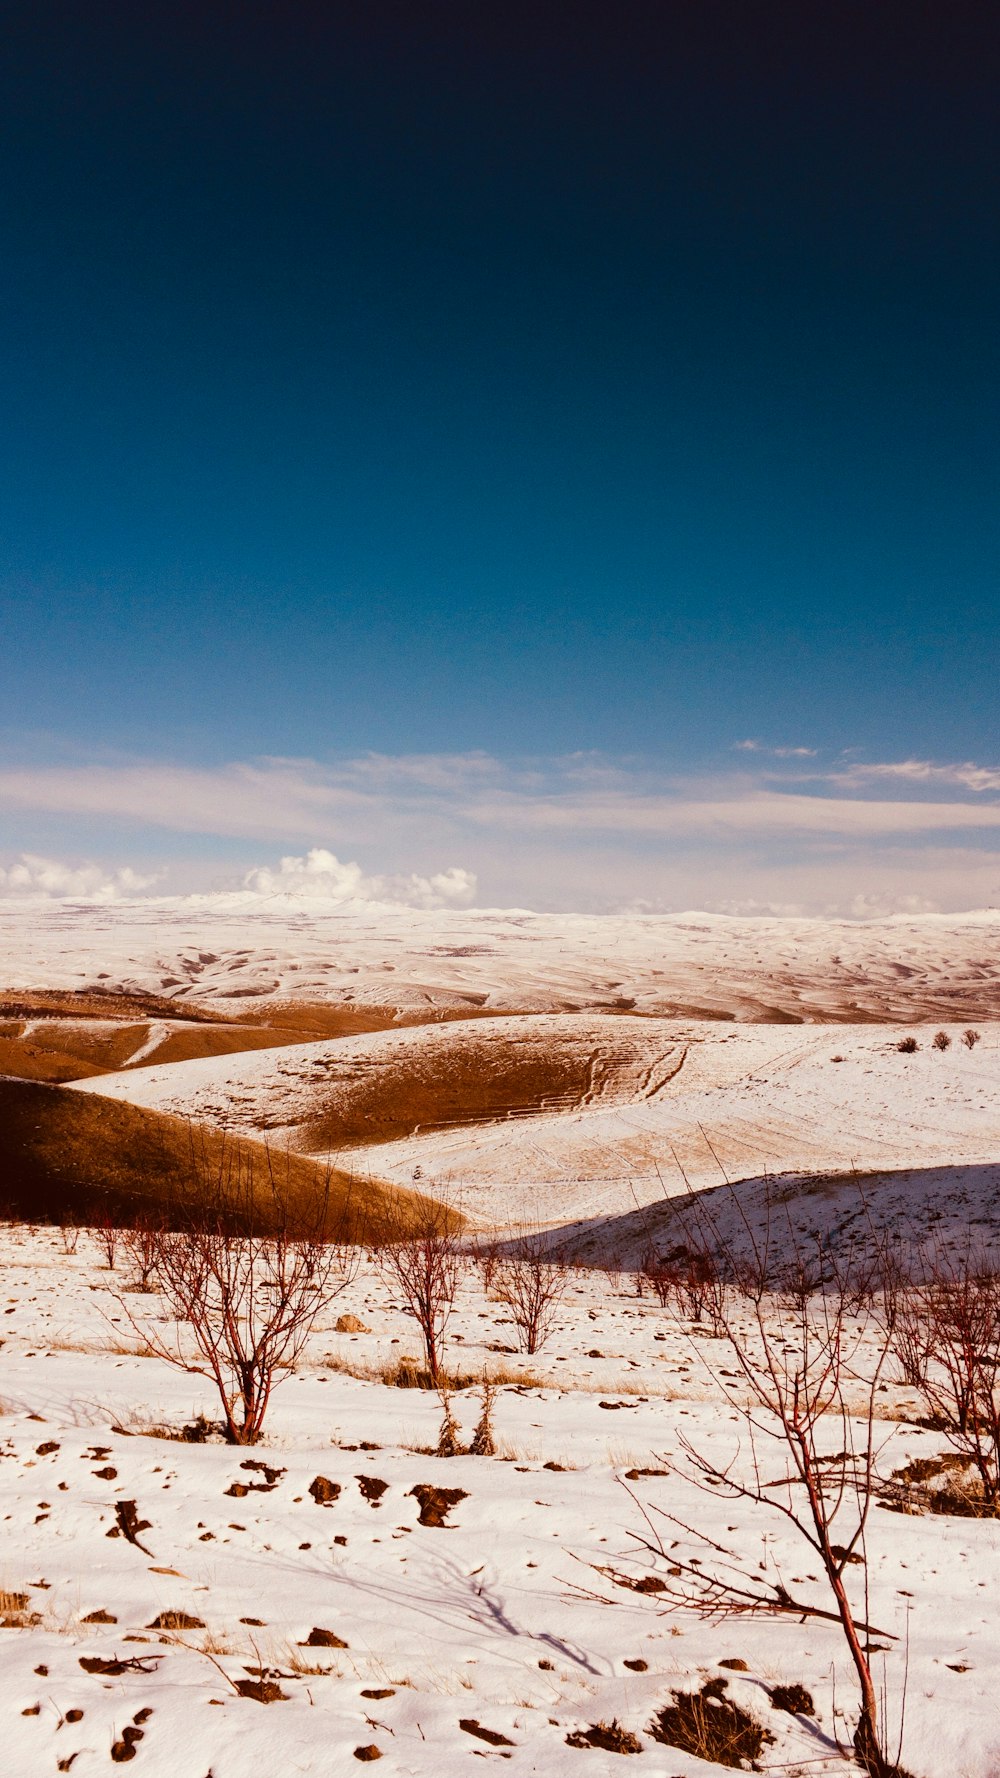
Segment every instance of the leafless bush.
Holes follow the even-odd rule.
[[[901,1380],[910,1388],[923,1392],[926,1384],[931,1351],[928,1326],[921,1305],[909,1291],[900,1294],[891,1336],[891,1351],[898,1364]]]
[[[978,1477],[985,1506],[994,1513],[1000,1511],[1000,1274],[994,1262],[968,1254],[958,1261],[938,1256],[910,1293],[910,1312],[927,1349],[927,1360],[918,1384],[931,1417],[956,1451],[969,1459]]]
[[[911,1035],[907,1035],[897,1043],[896,1048],[899,1053],[908,1054],[912,1054],[918,1051],[919,1045],[916,1038]]]
[[[643,1256],[638,1275],[641,1284],[647,1285],[655,1296],[661,1307],[666,1309],[671,1299],[674,1280],[670,1265],[654,1248],[648,1248]]]
[[[535,1232],[517,1236],[516,1251],[507,1253],[498,1265],[495,1281],[495,1296],[509,1309],[517,1330],[520,1349],[530,1355],[537,1353],[551,1332],[564,1290],[567,1272],[567,1265],[551,1248],[542,1234]]]
[[[489,1299],[493,1294],[497,1273],[501,1258],[497,1241],[490,1240],[482,1242],[475,1250],[474,1256],[479,1272],[484,1295]]]
[[[160,1252],[160,1239],[163,1233],[162,1222],[150,1214],[139,1214],[130,1225],[122,1227],[120,1234],[120,1243],[130,1270],[125,1289],[146,1294],[153,1288]]]
[[[962,1035],[962,1042],[969,1050],[973,1049],[980,1040],[980,1033],[972,1028],[967,1028]]]
[[[435,1454],[446,1459],[464,1454],[461,1442],[461,1429],[452,1412],[450,1388],[442,1384],[439,1388],[438,1392],[442,1407],[442,1420]]]
[[[75,1255],[78,1249],[81,1227],[77,1221],[65,1215],[59,1222],[59,1234],[63,1253],[67,1256]]]
[[[211,1226],[126,1231],[129,1236],[149,1243],[150,1268],[173,1319],[169,1332],[142,1315],[123,1293],[118,1299],[130,1321],[158,1357],[213,1382],[221,1403],[225,1436],[230,1443],[248,1446],[259,1439],[274,1385],[292,1368],[315,1322],[354,1275],[355,1249],[328,1236],[328,1191],[320,1190],[308,1210],[293,1206],[287,1178],[267,1155],[267,1183],[263,1189],[243,1151],[223,1148],[214,1177],[204,1179],[205,1201],[214,1205],[217,1221]]]
[[[388,1237],[375,1256],[384,1279],[402,1295],[404,1311],[416,1320],[423,1340],[427,1368],[433,1387],[437,1387],[441,1368],[444,1334],[454,1306],[462,1260],[460,1235],[454,1213],[445,1205],[426,1199],[417,1216],[390,1229]]]
[[[119,1244],[122,1231],[106,1210],[99,1213],[95,1221],[93,1231],[99,1250],[103,1253],[107,1269],[112,1272],[115,1268]]]
[[[951,1047],[951,1038],[947,1032],[939,1030],[935,1035],[932,1041],[932,1047],[939,1052],[943,1052]]]

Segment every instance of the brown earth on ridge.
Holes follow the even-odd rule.
[[[383,1006],[336,1006],[308,1003],[275,1003],[238,1016],[216,1013],[187,1002],[177,1002],[158,996],[99,990],[36,990],[0,995],[0,1076],[65,1083],[127,1068],[149,1039],[151,1022],[169,1021],[170,1029],[134,1066],[142,1067],[286,1046],[303,1042],[469,1018],[498,1016],[478,1009],[458,1008],[397,1009]]]
[[[416,1045],[399,1045],[374,1058],[326,1056],[303,1062],[298,1081],[316,1089],[317,1112],[298,1123],[297,1145],[309,1153],[389,1142],[426,1131],[564,1111],[599,1102],[622,1102],[658,1091],[683,1062],[683,1048],[677,1042],[637,1044],[633,1026],[596,1034],[590,1028],[581,1042],[579,1021],[567,1017],[564,1030],[547,1026],[536,1034],[529,1025],[515,1037],[496,1042],[482,1024]]]

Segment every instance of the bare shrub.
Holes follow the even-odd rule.
[[[669,1264],[654,1248],[648,1248],[642,1258],[638,1275],[640,1287],[644,1284],[649,1287],[662,1308],[666,1308],[671,1300],[673,1288],[673,1273]]]
[[[215,1206],[215,1225],[139,1231],[151,1244],[150,1267],[173,1319],[169,1332],[141,1315],[123,1293],[117,1298],[132,1324],[156,1355],[191,1373],[209,1378],[218,1392],[227,1442],[242,1445],[254,1444],[260,1436],[274,1385],[292,1368],[316,1320],[351,1279],[355,1268],[355,1249],[328,1236],[328,1199],[319,1191],[311,1209],[293,1212],[286,1183],[267,1154],[268,1186],[262,1190],[243,1151],[223,1149],[215,1176],[204,1180],[206,1202]]]
[[[81,1226],[76,1220],[68,1216],[63,1216],[58,1223],[60,1241],[63,1253],[68,1257],[77,1253],[81,1231]]]
[[[443,1385],[438,1390],[442,1406],[442,1420],[435,1455],[445,1458],[451,1458],[464,1454],[461,1442],[461,1430],[452,1412],[450,1389]]]
[[[980,1033],[972,1028],[967,1028],[962,1035],[962,1041],[966,1048],[971,1051],[980,1040]]]
[[[926,1383],[931,1354],[928,1325],[920,1303],[910,1292],[901,1292],[893,1324],[890,1344],[892,1353],[898,1364],[901,1379],[908,1387],[922,1392]]]
[[[919,1047],[917,1039],[912,1035],[907,1035],[897,1043],[896,1048],[899,1053],[908,1054],[912,1054],[918,1051]]]
[[[147,1293],[153,1289],[160,1250],[160,1239],[163,1233],[162,1221],[151,1214],[139,1214],[131,1224],[123,1227],[120,1232],[120,1242],[129,1270],[129,1276],[124,1288],[131,1292]]]
[[[939,1030],[935,1035],[932,1041],[932,1048],[940,1052],[944,1052],[951,1047],[951,1038],[947,1032]]]
[[[516,1237],[516,1250],[508,1253],[500,1260],[495,1277],[495,1296],[509,1309],[517,1331],[520,1350],[530,1355],[537,1353],[551,1333],[563,1294],[567,1272],[567,1265],[550,1247],[542,1234],[535,1232]]]
[[[440,1373],[444,1335],[454,1307],[461,1266],[461,1239],[455,1215],[443,1204],[426,1199],[416,1215],[390,1229],[387,1239],[376,1255],[376,1263],[384,1279],[402,1295],[404,1312],[416,1319],[423,1340],[426,1364],[432,1387],[437,1387]]]
[[[956,1452],[969,1460],[978,1478],[984,1503],[991,1512],[1000,1512],[1000,1274],[994,1262],[967,1254],[959,1261],[938,1256],[910,1294],[910,1312],[926,1346],[927,1360],[918,1384],[930,1416]]]
[[[474,1257],[479,1271],[483,1293],[486,1298],[492,1297],[501,1256],[496,1241],[483,1241],[475,1250]]]
[[[99,1212],[93,1227],[94,1237],[99,1249],[103,1255],[107,1269],[112,1272],[115,1268],[122,1231],[106,1210]]]

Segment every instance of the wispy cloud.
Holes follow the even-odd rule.
[[[87,849],[115,857],[114,866],[57,866],[33,845],[34,864],[7,862],[0,890],[74,894],[88,892],[79,871],[105,871],[91,891],[108,896],[135,892],[119,869],[118,850],[125,833],[133,870],[151,830],[199,836],[198,857],[210,856],[212,886],[247,887],[259,894],[385,900],[420,906],[461,905],[482,892],[493,905],[584,907],[598,905],[718,905],[753,900],[788,906],[796,872],[811,904],[836,880],[838,906],[907,905],[906,898],[969,905],[1000,899],[1000,767],[967,762],[822,760],[807,748],[775,749],[756,744],[738,749],[746,763],[699,773],[674,773],[647,761],[580,753],[553,759],[501,760],[482,753],[399,756],[372,754],[330,762],[269,758],[198,767],[147,760],[0,767],[0,806],[17,815],[21,832],[49,834],[71,819],[88,830]],[[973,860],[962,875],[955,865],[961,851]],[[67,888],[52,888],[64,868]],[[148,844],[162,855],[163,839]]]
[[[832,774],[832,781],[845,788],[866,786],[889,782],[932,786],[938,789],[951,788],[983,794],[1000,790],[1000,768],[978,765],[972,762],[938,764],[920,759],[908,759],[894,762],[854,762]]]
[[[756,739],[748,738],[733,743],[733,750],[779,758],[815,758],[818,753],[818,749],[805,746],[770,746]]]

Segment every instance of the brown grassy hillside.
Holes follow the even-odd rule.
[[[416,1195],[321,1167],[304,1156],[269,1154],[262,1145],[200,1127],[194,1129],[181,1119],[94,1095],[66,1092],[50,1084],[3,1078],[0,1082],[0,1200],[8,1214],[33,1220],[88,1220],[102,1213],[127,1222],[142,1212],[174,1224],[214,1216],[222,1182],[238,1180],[240,1196],[253,1204],[255,1218],[267,1225],[277,1199],[296,1218],[310,1225],[323,1206],[326,1232],[377,1243],[390,1220],[415,1218],[423,1201]]]

